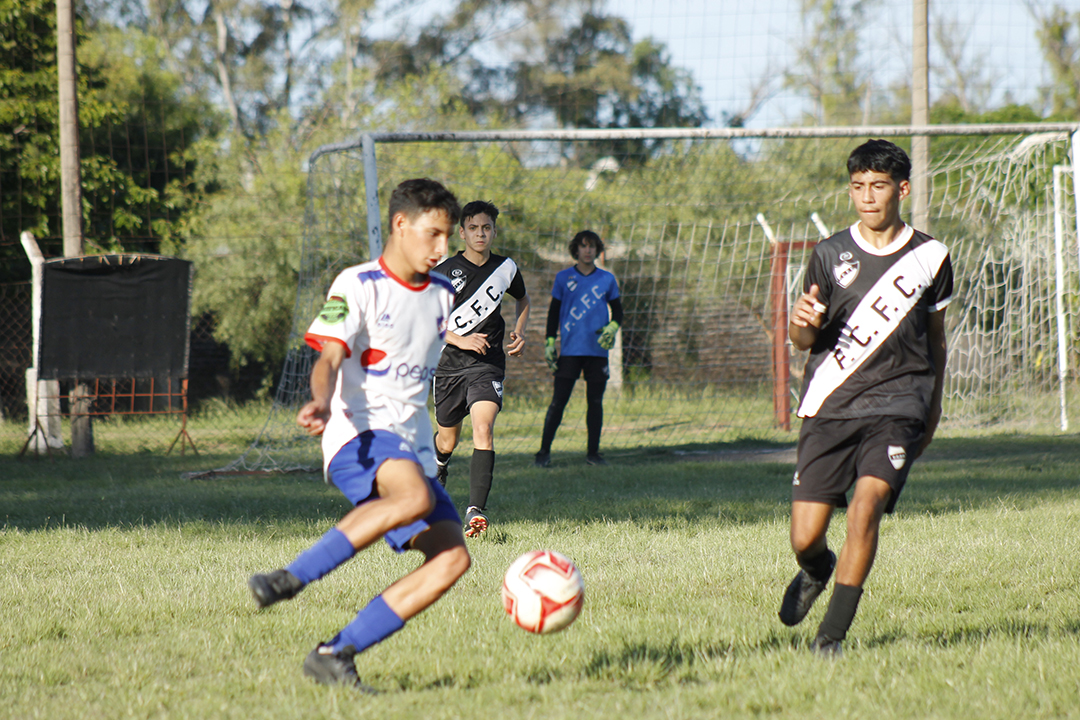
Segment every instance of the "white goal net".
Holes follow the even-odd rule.
[[[377,249],[388,193],[403,179],[426,176],[445,182],[463,203],[482,198],[500,207],[496,251],[517,260],[533,302],[525,356],[508,360],[503,411],[496,425],[498,451],[535,453],[552,384],[542,353],[545,321],[554,274],[571,263],[566,246],[579,229],[595,230],[607,246],[601,263],[619,279],[625,318],[611,361],[602,446],[606,451],[649,446],[688,450],[723,442],[794,440],[803,357],[786,342],[787,314],[813,244],[857,219],[846,196],[846,156],[867,137],[889,137],[907,147],[906,129],[886,127],[776,130],[601,131],[381,134],[322,148],[310,160],[308,206],[300,283],[287,359],[270,419],[252,449],[223,471],[278,471],[319,466],[319,445],[294,426],[295,411],[308,397],[307,377],[314,357],[301,340],[335,273]],[[1076,126],[934,128],[929,176],[929,232],[951,248],[955,273],[955,299],[947,314],[950,353],[942,432],[988,430],[1052,431],[1066,426],[1078,350],[1076,314],[1080,301],[1075,183]],[[584,387],[568,407],[553,450],[584,452]],[[503,308],[504,317],[513,318],[512,299]]]

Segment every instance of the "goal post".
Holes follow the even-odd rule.
[[[814,244],[857,219],[847,198],[845,160],[852,147],[868,137],[890,138],[906,146],[915,135],[931,137],[932,162],[929,172],[930,233],[950,247],[956,272],[955,299],[947,314],[950,351],[943,428],[1053,430],[1065,423],[1069,373],[1080,352],[1075,319],[1080,306],[1080,224],[1076,190],[1080,125],[1072,123],[745,129],[739,128],[368,133],[314,151],[308,162],[308,203],[295,314],[285,367],[268,424],[247,454],[227,469],[238,471],[318,467],[318,447],[294,426],[295,409],[307,399],[307,378],[313,357],[301,339],[335,273],[381,252],[383,212],[392,187],[406,178],[426,176],[441,180],[464,202],[484,198],[501,209],[496,251],[516,259],[533,301],[524,357],[508,359],[504,406],[495,437],[499,452],[536,452],[552,381],[543,359],[544,322],[554,274],[572,263],[566,247],[577,230],[593,229],[607,246],[602,262],[619,280],[625,316],[619,335],[621,383],[608,385],[602,446],[610,450],[654,446],[690,452],[703,445],[742,440],[792,441],[804,357],[787,342],[787,315]],[[584,450],[584,391],[579,388],[567,410],[554,450]],[[1055,255],[1055,217],[1060,217],[1057,243],[1077,250]],[[503,316],[513,317],[513,303],[506,303]]]

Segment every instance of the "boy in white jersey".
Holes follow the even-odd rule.
[[[912,464],[931,441],[940,418],[946,356],[945,309],[952,298],[952,270],[948,250],[942,243],[906,225],[900,217],[900,201],[910,193],[910,161],[902,149],[886,140],[872,140],[856,148],[848,158],[849,194],[860,222],[816,245],[809,263],[802,294],[792,309],[788,336],[799,350],[810,350],[798,415],[803,418],[794,480],[790,540],[801,570],[787,587],[779,614],[782,623],[793,626],[801,622],[835,570],[836,580],[830,603],[810,648],[821,655],[839,655],[876,555],[881,517],[892,512]],[[834,508],[847,506],[847,535],[838,559],[828,548],[826,534]],[[850,503],[845,493],[854,486]]]
[[[312,435],[321,435],[326,479],[340,489],[355,506],[340,522],[286,568],[250,577],[249,586],[260,608],[294,596],[309,583],[320,578],[381,537],[397,552],[413,549],[424,553],[424,563],[377,595],[339,634],[311,651],[304,662],[304,672],[319,682],[362,687],[356,673],[353,656],[388,637],[445,593],[471,566],[459,517],[450,498],[437,482],[432,430],[426,406],[427,393],[438,362],[454,293],[449,280],[431,271],[446,252],[448,237],[461,212],[455,196],[438,183],[425,178],[402,182],[391,195],[389,208],[390,236],[380,259],[346,269],[332,283],[325,306],[304,339],[321,353],[311,373],[312,400],[299,411],[296,421]]]

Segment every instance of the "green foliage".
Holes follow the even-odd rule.
[[[1050,119],[1072,121],[1080,119],[1080,11],[1069,13],[1066,7],[1055,3],[1048,12],[1037,17],[1039,28],[1037,33],[1051,76],[1051,85],[1041,88],[1044,99],[1048,106]]]
[[[102,251],[159,251],[163,239],[174,238],[179,220],[191,201],[186,179],[192,168],[187,145],[216,132],[215,114],[206,100],[182,93],[178,77],[164,70],[162,48],[154,39],[99,24],[91,35],[84,23],[78,22],[80,141],[84,226],[88,247]],[[59,254],[55,239],[59,234],[59,151],[57,140],[55,9],[51,0],[1,1],[0,8],[0,170],[4,185],[0,250],[9,256],[0,267],[0,280],[28,277],[29,265],[14,260],[22,253],[16,242],[20,231],[30,230],[42,240],[47,254]]]

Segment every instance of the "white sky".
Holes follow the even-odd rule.
[[[772,95],[747,125],[755,127],[783,126],[798,123],[807,107],[805,100],[782,86],[782,72],[793,64],[796,45],[803,32],[799,11],[801,0],[605,0],[607,10],[630,21],[636,40],[650,36],[665,44],[675,65],[689,70],[700,87],[713,124],[719,124],[725,112],[741,111],[746,107],[751,86],[769,73],[773,76]],[[1019,102],[1034,102],[1038,86],[1046,83],[1033,19],[1023,0],[929,0],[931,25],[939,18],[957,22],[960,29],[952,35],[963,45],[968,62],[992,82],[991,106],[999,104],[1007,97]],[[884,87],[897,78],[909,76],[911,65],[911,0],[880,0],[861,38],[865,58],[873,65],[874,82]],[[378,34],[394,34],[402,22],[419,23],[425,16],[446,8],[440,0],[406,0],[408,13],[399,13],[388,22],[376,12],[373,31]],[[1056,3],[1071,12],[1080,12],[1080,0],[1031,0],[1043,4]],[[931,67],[941,67],[940,55],[931,34]],[[931,76],[931,101],[941,93]]]

